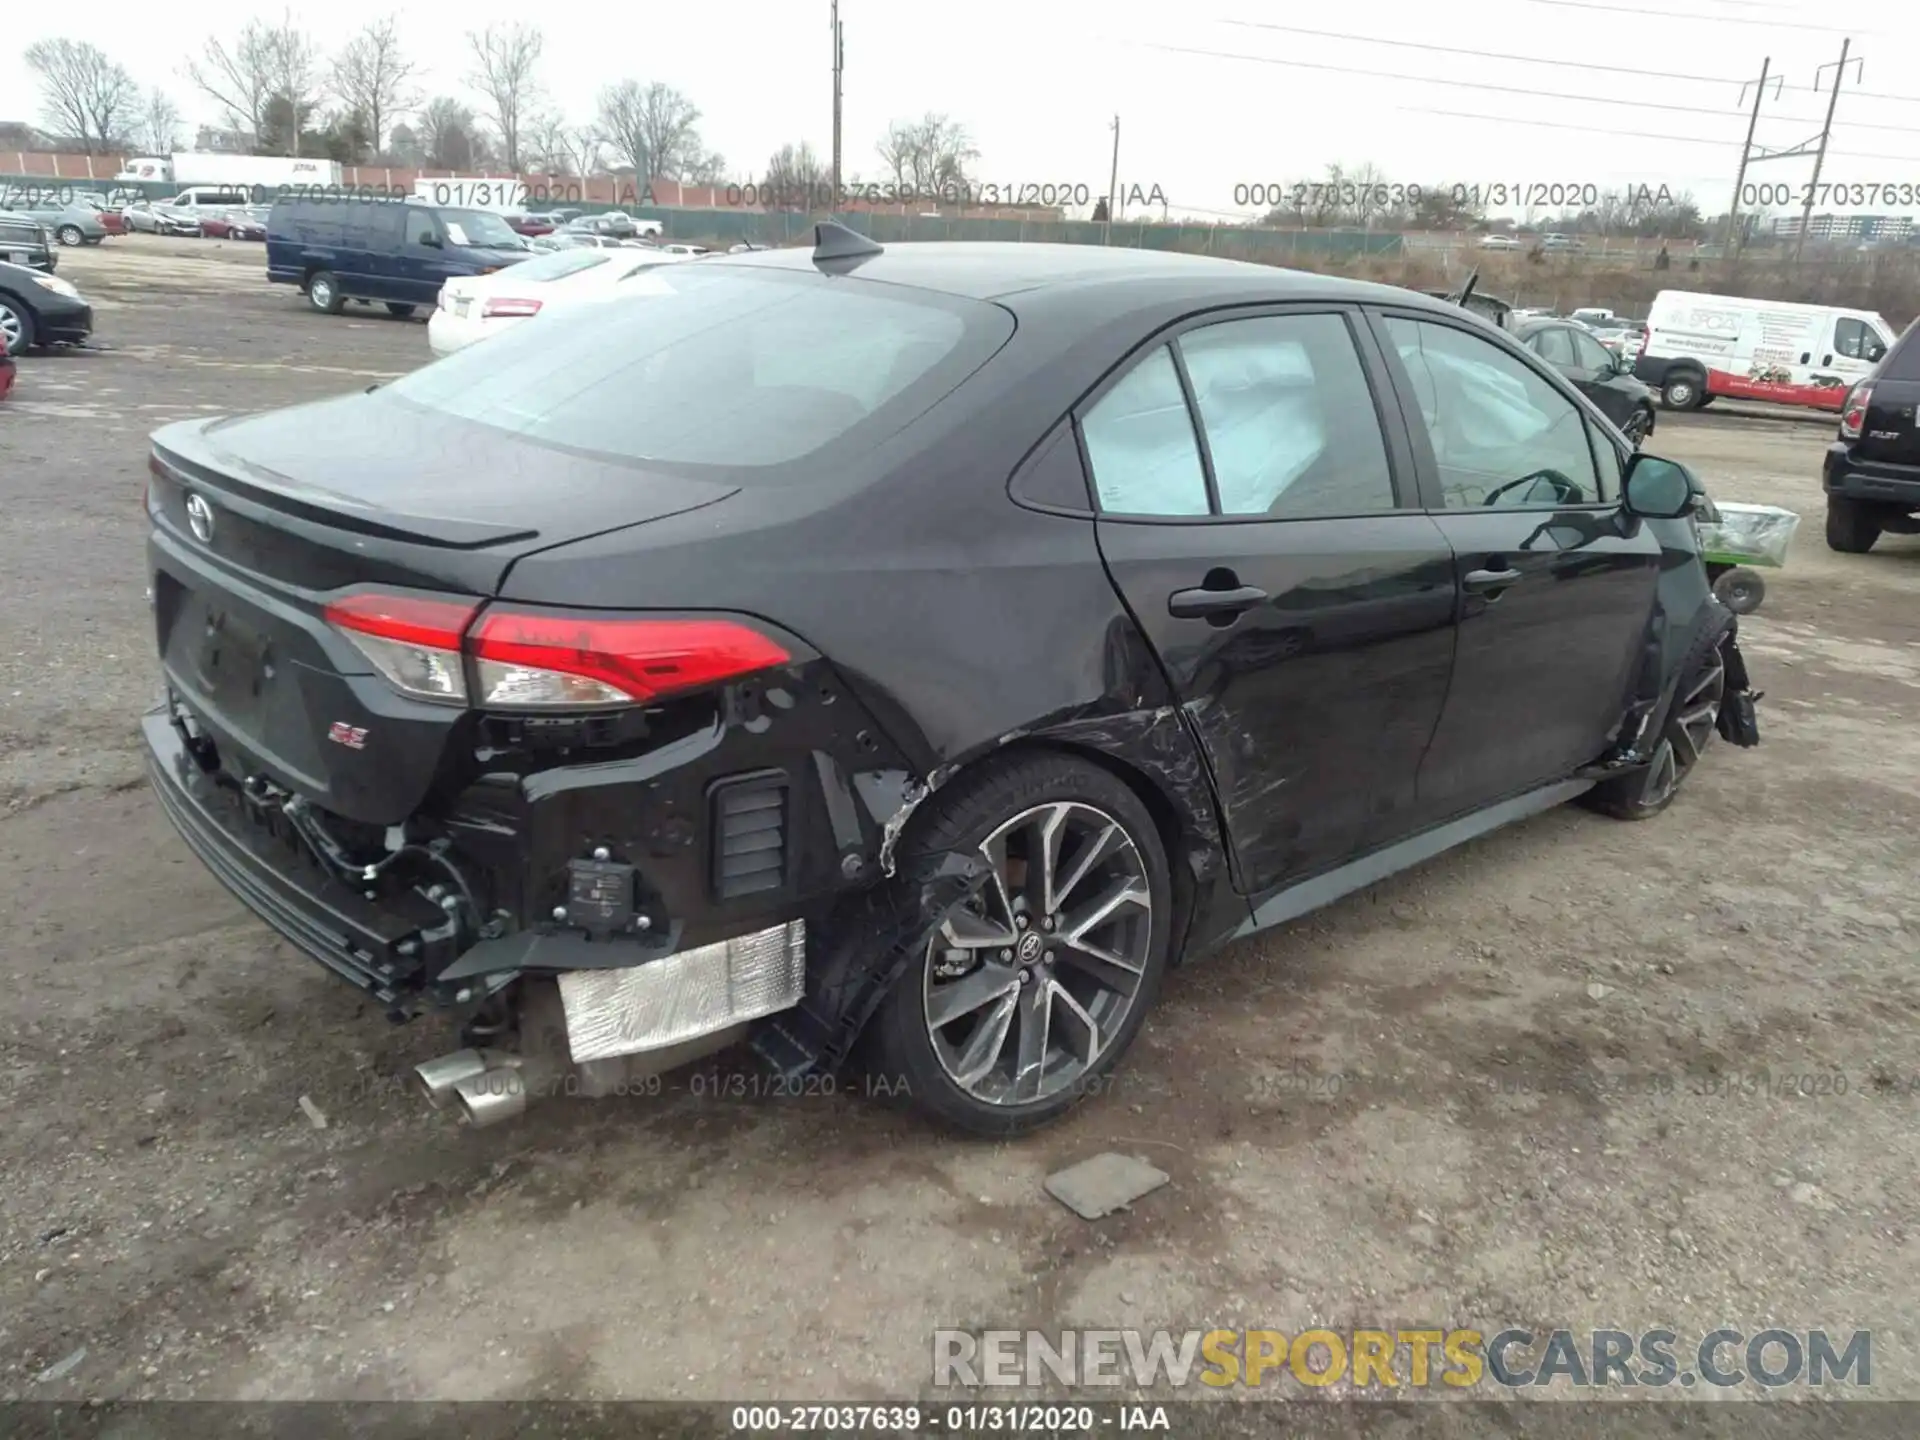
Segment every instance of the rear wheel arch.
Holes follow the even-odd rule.
[[[1105,750],[1067,738],[1042,734],[1018,740],[977,754],[954,773],[918,807],[901,836],[901,850],[910,850],[932,824],[939,795],[1029,758],[1050,756],[1083,761],[1106,771],[1132,792],[1148,813],[1167,860],[1173,899],[1170,965],[1179,965],[1200,886],[1189,858],[1194,851],[1220,848],[1199,830],[1194,818],[1161,777]]]

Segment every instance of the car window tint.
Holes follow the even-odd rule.
[[[1532,348],[1550,364],[1563,369],[1575,367],[1576,361],[1570,330],[1559,327],[1548,327],[1536,333],[1532,342]]]
[[[1613,368],[1612,355],[1592,336],[1570,331],[1578,368],[1590,371],[1605,372]]]
[[[1598,480],[1583,416],[1573,403],[1524,364],[1489,341],[1447,325],[1393,317],[1386,321],[1396,349],[1408,374],[1437,464],[1446,507],[1459,508],[1490,504],[1511,507],[1598,503]]]
[[[810,472],[785,467],[819,453],[821,465],[863,454],[941,400],[998,350],[1012,331],[1008,313],[993,304],[854,280],[689,264],[656,268],[657,285],[622,284],[602,303],[575,307],[442,358],[382,387],[374,394],[495,428],[531,441],[671,467],[724,466],[742,482]]]
[[[421,243],[427,235],[437,234],[437,224],[431,212],[416,209],[408,211],[406,218],[405,242],[408,246]]]
[[[1356,514],[1392,509],[1396,500],[1371,393],[1347,324],[1338,314],[1263,317],[1227,322],[1189,332],[1178,339],[1205,433],[1222,513],[1297,516]]]
[[[1162,345],[1133,367],[1087,414],[1081,426],[1101,508],[1110,512],[1145,515],[1206,515],[1210,510],[1204,474],[1190,412],[1169,349]]]

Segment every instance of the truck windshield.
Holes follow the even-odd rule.
[[[523,249],[528,248],[525,239],[512,229],[502,217],[494,212],[468,209],[443,209],[438,212],[447,229],[449,239],[456,245],[481,247]]]

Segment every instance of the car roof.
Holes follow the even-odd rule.
[[[1397,287],[1182,252],[1071,244],[1002,242],[907,242],[884,246],[880,253],[860,257],[854,262],[831,262],[836,273],[850,273],[867,280],[929,290],[964,298],[995,300],[1038,291],[1073,289],[1108,294],[1147,282],[1189,284],[1197,295],[1227,303],[1327,299],[1454,308]],[[815,268],[810,246],[711,256],[711,264],[805,271]]]

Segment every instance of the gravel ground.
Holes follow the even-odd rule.
[[[98,300],[100,350],[25,359],[0,443],[0,913],[9,920],[0,1052],[0,1395],[42,1398],[888,1398],[926,1390],[934,1327],[1472,1326],[1873,1329],[1876,1394],[1920,1398],[1914,1166],[1920,768],[1920,540],[1891,537],[1866,558],[1831,555],[1821,542],[1817,472],[1828,428],[1719,413],[1664,417],[1651,449],[1694,465],[1717,497],[1787,504],[1809,517],[1761,612],[1744,623],[1767,739],[1758,752],[1714,749],[1669,814],[1628,826],[1570,808],[1505,831],[1175,976],[1113,1091],[1042,1135],[1007,1144],[961,1143],[858,1095],[763,1103],[698,1096],[681,1075],[656,1098],[552,1103],[514,1127],[464,1132],[414,1101],[405,1072],[454,1042],[435,1024],[397,1029],[244,913],[171,835],[140,780],[133,721],[155,693],[141,551],[145,435],[178,416],[277,406],[374,383],[426,359],[425,326],[365,309],[323,318],[262,278],[260,246],[139,240],[64,255],[62,270]],[[1173,1180],[1129,1213],[1088,1225],[1042,1193],[1045,1174],[1108,1148],[1146,1156]]]

